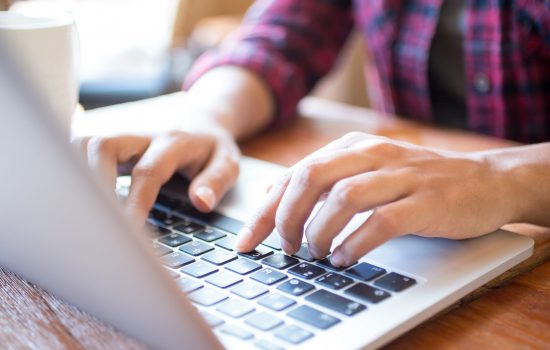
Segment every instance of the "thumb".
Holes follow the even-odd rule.
[[[239,168],[238,163],[239,153],[217,147],[205,168],[191,181],[188,194],[191,201],[196,208],[203,212],[208,212],[213,210],[218,204],[225,194],[236,182],[239,172]]]

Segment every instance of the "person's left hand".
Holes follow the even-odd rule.
[[[442,237],[460,239],[478,236],[495,230],[516,218],[518,206],[509,177],[480,153],[457,153],[430,149],[362,133],[350,133],[326,146],[297,163],[271,188],[263,205],[241,232],[235,248],[240,251],[250,251],[265,239],[276,227],[280,235],[282,248],[287,254],[294,254],[299,248],[305,231],[311,256],[319,259],[328,255],[333,241],[355,214],[373,209],[373,214],[335,249],[331,257],[332,264],[339,266],[346,266],[356,261],[371,250],[393,237],[411,233],[427,237]],[[306,228],[304,226],[316,203],[326,198],[325,202]]]

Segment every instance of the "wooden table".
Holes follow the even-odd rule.
[[[463,299],[452,308],[419,326],[387,345],[387,349],[442,349],[519,348],[550,349],[550,229],[526,225],[514,225],[506,228],[530,236],[536,240],[534,255],[519,266]],[[310,98],[303,101],[299,109],[303,117],[288,126],[245,142],[242,148],[244,154],[288,166],[330,141],[352,130],[382,135],[423,145],[453,150],[468,151],[515,145],[511,142],[467,133],[433,128],[371,111],[317,99]],[[0,343],[2,348],[91,348],[112,349],[143,348],[138,343],[45,291],[4,270],[0,270]],[[75,129],[76,133],[115,132],[128,127],[128,121],[133,120],[132,127],[138,132],[152,117],[180,113],[184,99],[181,95],[162,98],[152,101],[94,111],[76,118]]]

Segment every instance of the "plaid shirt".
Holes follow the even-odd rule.
[[[366,72],[371,101],[376,109],[388,113],[400,115],[423,121],[432,121],[428,71],[428,61],[431,41],[435,32],[442,0],[259,0],[252,6],[237,34],[219,49],[206,54],[199,59],[188,76],[186,86],[190,86],[197,78],[208,70],[221,65],[235,65],[244,67],[258,74],[271,89],[277,106],[275,124],[284,123],[294,116],[297,103],[332,66],[344,42],[354,26],[359,30],[373,59]],[[466,27],[463,46],[466,77],[466,104],[469,129],[474,131],[525,142],[537,142],[550,140],[550,0],[467,0]]]

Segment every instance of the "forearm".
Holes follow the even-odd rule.
[[[522,222],[535,224],[550,227],[550,143],[542,143],[533,145],[517,147],[499,150],[483,152],[481,154],[503,174],[504,182],[508,188],[503,190],[509,191],[509,200],[511,205],[515,206],[515,214],[514,222]]]
[[[190,100],[202,110],[206,110],[207,113],[201,113],[202,118],[213,118],[216,123],[220,124],[237,140],[251,136],[268,126],[271,122],[274,114],[274,102],[269,89],[257,75],[242,68],[234,66],[222,66],[211,70],[202,76],[193,84],[188,93]]]

